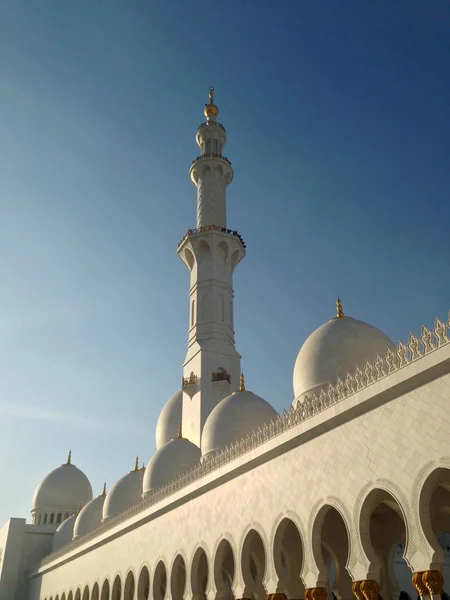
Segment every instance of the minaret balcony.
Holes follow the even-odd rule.
[[[198,376],[192,372],[188,377],[182,377],[182,390],[188,394],[192,398],[198,390],[198,386],[200,380]]]
[[[209,225],[193,229],[189,229],[180,241],[177,248],[180,248],[187,238],[204,232],[215,231],[231,235],[237,238],[240,242],[245,253],[246,245],[242,237],[238,231],[229,229],[215,225]]]
[[[220,369],[217,371],[212,373],[212,380],[214,387],[225,388],[229,388],[231,381],[231,377],[229,373],[224,369]]]
[[[198,156],[192,161],[192,165],[193,165],[202,159],[207,158],[214,158],[222,160],[229,164],[231,167],[231,163],[230,160],[218,153],[205,153],[199,156]]]

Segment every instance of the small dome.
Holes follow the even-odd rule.
[[[344,379],[348,373],[353,374],[357,367],[363,368],[366,360],[373,362],[378,354],[384,357],[388,348],[395,350],[394,344],[384,333],[372,326],[362,321],[345,316],[341,313],[337,318],[332,319],[314,331],[306,340],[298,353],[293,372],[294,402],[296,402],[306,394],[310,394],[327,384],[334,383],[338,378]]]
[[[86,535],[101,525],[102,519],[103,508],[106,497],[105,489],[102,494],[92,500],[84,506],[77,516],[73,529],[73,538],[75,538]]]
[[[164,485],[200,462],[200,448],[188,440],[182,437],[178,437],[168,442],[157,450],[147,465],[144,476],[143,485],[143,490],[144,496],[151,491]]]
[[[227,444],[238,440],[264,424],[277,417],[277,413],[273,407],[260,397],[245,389],[241,389],[241,391],[235,392],[221,401],[212,411],[208,417],[204,426],[201,439],[201,448],[203,457],[211,453],[225,448]]]
[[[53,537],[52,544],[52,553],[58,550],[67,544],[72,540],[75,521],[76,519],[76,515],[72,515],[65,520],[58,528],[55,533]]]
[[[111,488],[104,501],[102,517],[104,522],[122,512],[138,501],[142,498],[142,484],[144,473],[144,468],[139,469],[136,461],[136,465],[134,470],[128,473],[117,481]]]
[[[83,506],[91,500],[93,496],[90,482],[84,473],[71,463],[70,454],[67,463],[57,468],[46,475],[36,489],[33,499],[31,513],[60,509],[61,511],[74,512],[81,506]]]
[[[156,428],[156,445],[157,449],[161,447],[172,439],[176,437],[179,423],[181,422],[182,416],[182,402],[183,394],[182,390],[179,390],[168,400],[161,411]]]

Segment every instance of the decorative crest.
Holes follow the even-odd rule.
[[[341,318],[345,316],[343,312],[342,305],[339,295],[337,298],[336,305],[337,315],[336,313],[336,318]]]
[[[106,496],[106,482],[104,482],[104,484],[101,496]]]
[[[245,386],[245,382],[244,375],[245,374],[241,373],[240,380],[240,391],[244,391],[246,390]]]
[[[134,469],[135,473],[137,471],[139,471],[139,458],[140,457],[136,456]]]

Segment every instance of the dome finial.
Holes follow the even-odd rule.
[[[336,318],[341,318],[345,316],[343,312],[342,305],[339,295],[338,295],[336,303],[336,307],[337,313]]]
[[[140,457],[136,456],[134,469],[135,473],[137,471],[139,471],[139,458]]]
[[[244,391],[246,390],[245,386],[245,382],[244,375],[245,374],[241,373],[240,380],[240,391]]]
[[[72,453],[70,449],[69,451],[67,460],[66,465],[71,465],[72,463],[71,461]]]
[[[209,103],[205,105],[204,113],[207,120],[212,120],[214,121],[217,116],[219,112],[218,108],[214,103],[214,90],[215,90],[214,86],[210,86],[209,89]]]
[[[106,496],[106,482],[104,482],[104,484],[101,496]]]
[[[181,420],[178,426],[177,439],[183,439],[182,430],[182,423]]]

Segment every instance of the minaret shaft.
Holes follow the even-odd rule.
[[[205,108],[206,122],[198,127],[196,139],[202,153],[193,162],[190,169],[190,176],[197,189],[197,228],[188,232],[179,245],[178,253],[190,271],[188,347],[183,367],[183,433],[190,440],[199,445],[204,422],[217,403],[226,396],[239,389],[240,370],[240,356],[235,348],[233,321],[233,297],[232,276],[235,267],[245,255],[245,245],[237,232],[226,229],[226,187],[233,179],[233,172],[230,162],[222,156],[222,150],[226,142],[226,133],[224,127],[216,122],[218,110],[213,101],[213,93],[211,89],[209,103]]]

